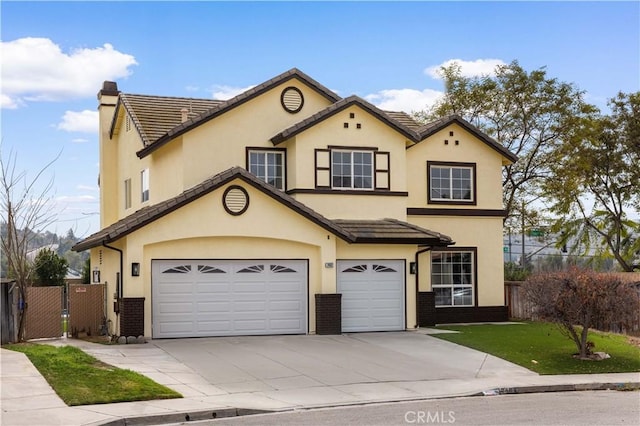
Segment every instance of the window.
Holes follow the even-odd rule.
[[[145,202],[149,200],[149,169],[144,169],[141,173],[141,202]]]
[[[349,151],[331,150],[332,166],[332,187],[342,189],[373,189],[373,151]]]
[[[127,209],[131,208],[131,179],[126,179],[124,182],[124,199],[125,209]]]
[[[431,276],[432,288],[435,294],[435,302],[436,306],[474,306],[474,273],[475,251],[471,250],[459,251],[436,251],[432,252],[431,261]]]
[[[248,168],[251,173],[267,183],[281,190],[284,190],[284,151],[278,151],[269,150],[265,151],[256,151],[252,150],[248,152]]]
[[[429,191],[428,197],[429,202],[461,203],[475,203],[474,189],[475,171],[475,165],[471,164],[460,164],[434,163],[428,162],[428,169]]]

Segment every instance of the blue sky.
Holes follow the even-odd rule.
[[[98,148],[96,94],[103,80],[116,80],[121,91],[132,93],[225,99],[296,66],[342,96],[356,94],[383,108],[412,112],[432,103],[443,91],[442,82],[430,71],[452,60],[460,60],[465,73],[490,72],[496,64],[517,60],[528,71],[545,66],[549,76],[573,83],[586,92],[587,100],[602,108],[619,91],[640,91],[640,2],[145,2],[16,2],[4,0],[1,4],[2,76],[0,89],[3,156],[12,151],[18,155],[18,166],[32,176],[58,153],[62,154],[45,176],[54,178],[53,206],[59,218],[49,229],[62,235],[71,227],[78,236],[86,236],[98,230]]]

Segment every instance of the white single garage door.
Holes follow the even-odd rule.
[[[152,336],[156,338],[283,334],[305,334],[307,330],[307,260],[153,260],[152,265]]]
[[[404,289],[405,273],[404,260],[365,260],[345,261],[337,261],[337,283],[338,293],[342,293],[342,329],[345,332],[405,330],[404,314]]]

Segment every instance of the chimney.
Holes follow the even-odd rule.
[[[188,116],[189,110],[186,108],[182,108],[181,111],[181,122],[183,123],[187,121],[188,120]]]
[[[97,97],[99,100],[104,96],[118,96],[119,92],[117,85],[117,83],[112,81],[104,81],[103,84],[102,89],[98,92]]]

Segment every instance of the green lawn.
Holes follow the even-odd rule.
[[[77,348],[71,346],[55,347],[50,345],[25,343],[8,345],[3,348],[25,353],[30,360],[66,404],[71,406],[93,404],[134,401],[157,399],[182,398],[180,394],[155,382],[149,378],[132,371],[119,369],[99,361]]]
[[[486,352],[542,374],[577,374],[635,372],[640,371],[640,348],[629,343],[625,336],[610,333],[590,332],[589,340],[595,343],[594,351],[602,351],[610,354],[611,358],[600,361],[587,361],[575,359],[571,356],[578,351],[575,344],[560,332],[556,325],[542,322],[526,322],[521,324],[489,324],[438,326],[439,329],[455,330],[461,333],[436,334],[435,337]]]

